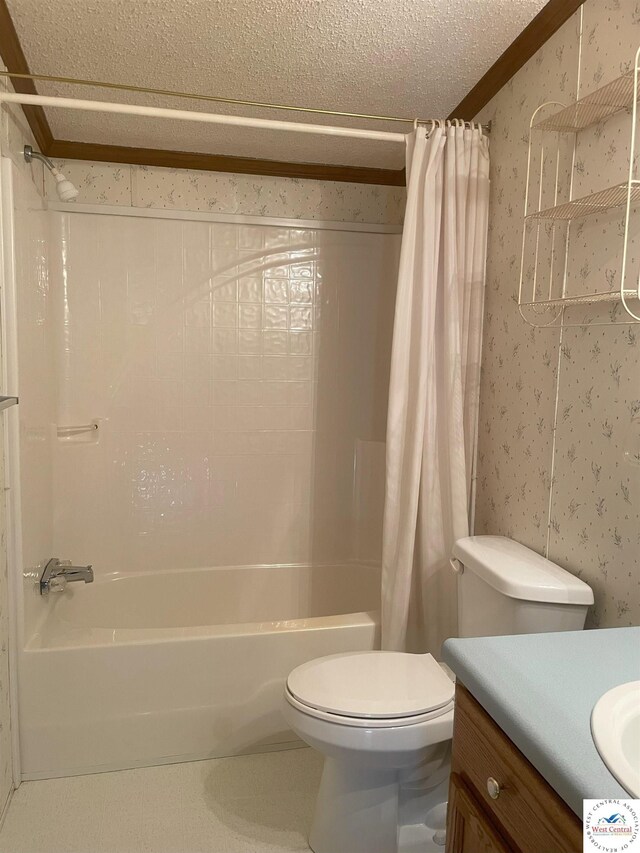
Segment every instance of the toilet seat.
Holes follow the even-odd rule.
[[[288,703],[305,715],[337,725],[371,729],[387,729],[414,726],[452,712],[454,707],[453,700],[436,710],[416,715],[392,718],[380,718],[364,717],[360,718],[352,716],[341,715],[315,708],[301,702],[292,695],[289,690],[285,687],[285,696]]]
[[[416,655],[397,652],[368,651],[333,655],[311,661],[294,669],[287,680],[286,697],[288,702],[303,713],[338,724],[374,728],[385,728],[414,725],[449,712],[453,706],[454,684],[431,655]]]

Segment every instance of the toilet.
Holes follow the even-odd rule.
[[[453,731],[454,685],[452,673],[429,654],[417,655],[398,652],[368,651],[332,655],[307,662],[289,673],[282,710],[289,726],[304,741],[324,755],[324,766],[309,843],[314,853],[398,853],[408,848],[429,851],[443,850],[451,736]],[[450,566],[457,576],[459,635],[463,637],[582,630],[588,608],[593,602],[593,592],[587,584],[531,550],[507,538],[498,536],[470,536],[455,542]],[[408,832],[422,832],[422,837],[406,841]]]

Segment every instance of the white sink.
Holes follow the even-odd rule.
[[[620,685],[606,692],[597,702],[593,709],[591,717],[591,729],[593,739],[602,759],[612,774],[634,799],[640,796],[640,680]]]

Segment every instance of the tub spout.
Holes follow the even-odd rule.
[[[83,581],[90,584],[94,579],[94,573],[91,565],[83,566],[74,566],[66,561],[62,561],[57,558],[51,558],[47,563],[39,582],[40,590],[40,594],[46,594],[52,591],[63,591],[68,582],[72,582]]]
[[[62,573],[66,578],[68,582],[79,581],[83,581],[86,583],[91,583],[94,579],[94,573],[91,565],[85,566],[63,566],[62,569],[63,569]]]

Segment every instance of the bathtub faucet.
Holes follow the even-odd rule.
[[[94,573],[91,565],[85,566],[75,566],[71,565],[70,561],[62,561],[57,558],[51,558],[47,563],[39,582],[40,594],[43,595],[55,591],[63,591],[69,582],[83,581],[90,584],[94,579]]]

